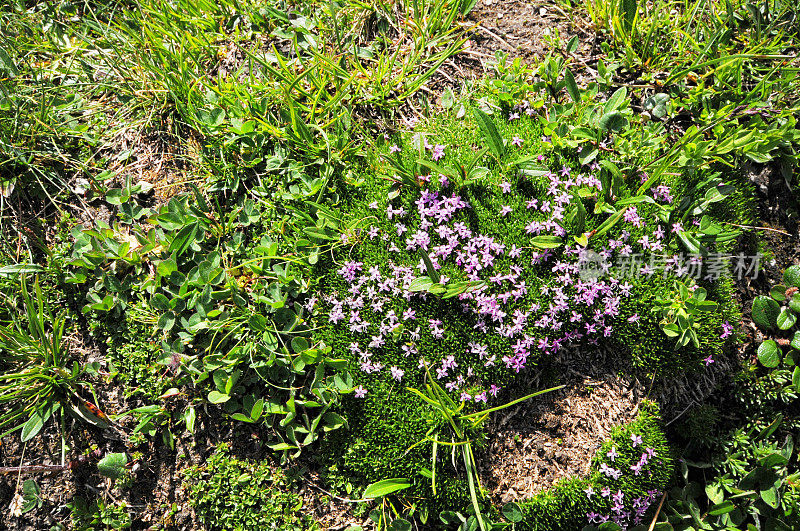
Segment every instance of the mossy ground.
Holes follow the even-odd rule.
[[[457,298],[443,300],[429,296],[425,301],[412,303],[418,323],[437,318],[445,322],[447,331],[441,340],[425,335],[415,343],[420,355],[410,356],[397,345],[382,348],[379,361],[405,371],[401,383],[382,371],[370,375],[361,372],[350,346],[364,341],[362,334],[349,332],[347,323],[329,324],[324,310],[314,338],[333,348],[334,354],[351,359],[355,382],[370,390],[365,398],[346,398],[343,408],[351,422],[349,429],[333,437],[325,460],[336,469],[372,482],[385,477],[408,477],[417,485],[415,493],[433,499],[429,482],[419,474],[431,466],[431,443],[423,441],[426,430],[438,422],[434,414],[404,387],[420,385],[425,378],[419,356],[436,361],[453,354],[459,366],[469,368],[479,381],[507,386],[517,375],[500,364],[489,368],[468,351],[470,342],[488,343],[490,353],[510,349],[511,340],[475,330],[475,320],[462,312]],[[319,293],[345,296],[352,285],[335,272],[347,261],[364,262],[363,271],[376,264],[382,268],[391,262],[414,267],[420,263],[419,253],[405,251],[405,238],[420,226],[403,218],[409,230],[401,235],[396,229],[397,220],[385,217],[387,206],[414,212],[419,191],[405,184],[396,199],[389,199],[395,187],[389,178],[392,172],[380,156],[392,156],[389,145],[399,146],[401,165],[413,168],[418,159],[430,156],[420,143],[446,145],[444,157],[436,163],[445,168],[469,163],[485,142],[471,111],[475,103],[466,102],[464,117],[456,116],[456,109],[442,114],[389,141],[370,155],[357,188],[344,187],[340,206],[350,227],[346,240],[317,265],[322,276]],[[485,179],[456,191],[469,205],[458,218],[475,233],[489,235],[511,247],[530,249],[531,235],[524,229],[530,222],[548,219],[545,213],[525,207],[528,200],[550,201],[545,175],[524,176],[512,162],[524,156],[555,173],[568,166],[573,173],[597,173],[578,163],[574,150],[556,149],[542,137],[542,125],[536,114],[509,122],[498,108],[492,117],[510,152],[499,161],[487,154],[477,163],[490,169]],[[623,279],[631,284],[631,296],[622,299],[612,335],[601,342],[631,358],[632,366],[643,374],[666,378],[681,372],[703,371],[703,358],[720,356],[725,342],[720,336],[723,321],[735,319],[739,312],[731,298],[731,278],[699,281],[719,304],[715,311],[697,317],[699,346],[678,347],[665,335],[653,310],[655,300],[671,294],[675,274],[634,274]],[[596,470],[591,477],[571,479],[525,503],[530,529],[547,528],[547,522],[559,522],[553,529],[574,529],[589,511],[611,508],[588,498],[582,490],[600,483]],[[658,410],[649,409],[632,425],[616,429],[610,443],[633,452],[622,440],[638,429],[663,461],[648,477],[626,477],[613,485],[630,499],[664,488],[672,473],[671,454],[658,423]],[[551,263],[538,264],[504,255],[497,258],[495,267],[502,272],[518,265],[529,288],[518,307],[552,304],[546,290],[560,285]],[[650,234],[658,225],[655,205],[640,203],[637,208],[645,225],[620,224],[591,244],[594,249],[604,249],[625,230],[631,243]],[[698,198],[696,188],[709,172],[667,175],[660,183],[668,186],[675,200]],[[744,223],[752,212],[746,191],[733,195],[734,207],[717,207],[712,214],[718,219]],[[639,179],[624,184],[619,200],[632,197]],[[398,296],[389,302],[397,316],[410,304]],[[588,215],[584,230],[595,230],[605,217]],[[381,315],[364,306],[360,312],[366,321],[381,320]],[[447,262],[439,273],[454,276],[460,272]],[[423,188],[439,189],[435,170]],[[377,226],[384,238],[368,238],[367,231]],[[443,473],[458,481],[459,472],[442,466]],[[590,212],[597,197],[584,198],[584,206]],[[557,385],[558,375],[548,374],[546,385]],[[525,370],[536,370],[536,353]],[[519,149],[510,143],[512,137],[523,141]],[[511,193],[503,193],[501,183],[510,183]],[[677,252],[675,237],[665,240]],[[511,206],[511,213],[503,216],[500,209]],[[623,468],[630,466],[630,456],[625,455]],[[536,391],[515,387],[518,393]],[[504,400],[517,398],[503,393]],[[393,243],[399,251],[388,250]],[[554,256],[563,257],[559,248]]]

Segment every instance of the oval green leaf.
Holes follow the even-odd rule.
[[[788,330],[794,326],[797,320],[796,315],[788,308],[783,308],[779,314],[777,318],[777,324],[779,329],[784,330]]]
[[[759,347],[757,353],[759,361],[767,368],[774,368],[778,366],[780,362],[781,356],[780,350],[777,344],[774,340],[766,340]]]
[[[362,497],[368,499],[381,497],[410,487],[411,483],[405,478],[390,478],[373,483],[367,486]]]
[[[755,298],[752,305],[752,319],[757,326],[763,330],[773,329],[777,323],[777,318],[780,312],[780,307],[776,301],[767,296],[762,295]]]

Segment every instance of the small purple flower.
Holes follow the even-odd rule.
[[[516,146],[520,148],[523,144],[523,139],[518,136],[514,136],[511,143]]]
[[[395,144],[390,146],[389,151],[391,153],[400,152],[401,150],[402,149]]]
[[[503,193],[509,193],[511,190],[511,185],[509,182],[505,181],[500,184],[501,189]]]
[[[591,486],[590,485],[588,488],[583,491],[586,493],[588,499],[592,499],[591,498],[593,494],[594,496],[595,492]]]
[[[445,155],[444,150],[445,152],[445,146],[440,144],[436,144],[433,148],[432,155],[432,157],[434,161],[438,161],[444,157]]]
[[[632,445],[634,448],[641,444],[642,444],[642,439],[640,435],[632,434],[631,437]]]
[[[727,321],[726,320],[723,324],[723,331],[720,337],[721,339],[725,339],[730,336],[733,332],[734,330],[734,326],[732,325]]]
[[[705,361],[705,366],[707,367],[711,364],[715,362],[715,360],[713,359],[711,354],[708,354],[710,355],[703,359],[704,363]]]
[[[367,390],[360,385],[359,386],[355,388],[355,397],[358,398],[363,398],[367,395]]]
[[[401,381],[401,380],[404,375],[404,371],[395,366],[394,366],[390,368],[390,370],[392,377],[396,379],[397,381]]]
[[[615,447],[611,447],[613,448],[606,454],[613,463],[618,455],[618,454]]]
[[[505,204],[500,210],[499,214],[504,217],[508,214],[512,212],[513,208]]]

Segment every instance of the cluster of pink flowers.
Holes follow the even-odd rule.
[[[611,497],[613,502],[611,515],[604,515],[594,512],[587,513],[587,518],[590,523],[599,525],[610,521],[615,523],[620,526],[623,530],[627,530],[629,525],[641,525],[645,514],[661,493],[656,490],[650,490],[645,497],[639,497],[632,500],[632,505],[631,510],[625,510],[624,501],[624,494],[618,490],[616,494],[611,494],[610,490],[606,486],[601,493],[605,497]]]
[[[419,368],[430,367],[446,388],[464,400],[483,402],[500,390],[496,383],[480,381],[466,362],[461,369],[446,359],[432,359],[432,353],[419,351],[419,342],[424,335],[439,341],[454,331],[439,319],[420,320],[418,304],[429,300],[432,295],[408,289],[419,277],[428,276],[427,265],[421,257],[416,263],[404,263],[402,250],[412,253],[426,252],[434,270],[448,269],[439,282],[445,286],[454,281],[470,281],[478,284],[458,297],[462,312],[474,322],[475,333],[502,337],[508,349],[491,351],[488,345],[472,341],[463,355],[487,368],[502,364],[515,373],[526,367],[532,355],[551,354],[580,340],[595,344],[612,334],[614,320],[621,317],[632,323],[630,316],[620,316],[621,300],[631,296],[631,284],[615,278],[582,278],[580,266],[587,249],[568,243],[557,252],[507,244],[496,237],[475,232],[461,216],[472,208],[462,196],[449,192],[450,184],[444,176],[439,176],[439,189],[425,188],[410,208],[396,200],[386,203],[385,219],[389,224],[373,225],[353,238],[386,247],[390,256],[383,264],[366,264],[350,259],[336,271],[348,285],[347,292],[320,295],[328,307],[328,320],[362,337],[350,345],[350,353],[358,358],[362,372],[369,374],[386,371],[391,378],[400,382],[406,373],[398,367],[384,367],[381,352],[400,352],[419,360]],[[557,171],[547,172],[543,198],[525,200],[525,232],[533,237],[541,235],[566,236],[565,219],[576,189],[601,191],[602,183],[595,175],[582,173],[564,165]],[[664,228],[659,227],[635,241],[626,230],[597,252],[608,261],[613,255],[628,256],[641,249],[663,251]],[[629,206],[623,219],[634,228],[646,227],[635,206]],[[423,141],[435,161],[444,157],[446,146]],[[668,187],[658,186],[651,191],[661,200],[671,201]],[[551,270],[553,276],[526,273],[527,265]],[[512,194],[512,184],[506,180],[497,185],[502,195]],[[510,204],[498,207],[498,217],[505,218],[514,210]],[[511,145],[522,146],[525,140],[515,136]],[[514,111],[517,115],[530,109],[524,104]],[[380,210],[379,201],[373,201],[369,208]],[[403,151],[393,144],[391,152]]]
[[[611,521],[620,526],[623,530],[632,525],[640,525],[648,509],[660,493],[656,491],[648,491],[648,496],[634,499],[630,510],[626,510],[623,491],[619,490],[614,494],[609,486],[603,486],[598,494],[602,497],[610,499],[612,503],[610,514],[604,515],[593,511],[586,514],[589,524],[600,524]],[[637,477],[644,469],[658,453],[653,449],[647,446],[638,463],[629,467]],[[599,466],[599,470],[606,477],[617,480],[622,476],[623,471],[612,467],[603,461]],[[606,455],[613,464],[619,456],[616,447],[612,448]],[[642,444],[642,439],[640,435],[632,434],[631,439],[634,448]],[[588,499],[592,498],[597,492],[590,486],[584,491]]]

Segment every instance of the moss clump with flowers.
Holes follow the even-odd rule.
[[[638,418],[630,424],[615,428],[610,437],[595,454],[589,475],[585,478],[573,478],[560,482],[550,489],[537,495],[521,504],[526,516],[521,528],[533,530],[556,529],[580,529],[587,524],[599,525],[609,521],[625,527],[641,525],[653,505],[657,505],[663,488],[670,480],[674,471],[672,452],[662,430],[657,407],[654,403],[646,401],[641,404]]]
[[[724,250],[724,240],[708,242],[708,219],[698,215],[725,195],[725,185],[717,176],[700,174],[651,176],[640,170],[619,171],[619,161],[603,160],[613,136],[572,148],[552,145],[536,104],[524,101],[509,110],[495,106],[492,118],[469,102],[462,112],[450,112],[398,136],[373,153],[370,168],[361,174],[361,186],[344,194],[342,211],[347,213],[347,229],[319,265],[323,274],[317,296],[309,303],[321,310],[316,339],[331,347],[335,355],[349,360],[354,376],[354,394],[345,400],[350,428],[338,435],[329,450],[343,470],[370,481],[401,475],[410,478],[429,495],[430,482],[423,477],[431,461],[431,441],[424,438],[435,418],[405,387],[423,387],[427,377],[432,378],[469,412],[498,405],[518,397],[508,389],[522,371],[533,370],[539,360],[572,348],[611,348],[632,357],[632,366],[661,374],[697,370],[713,362],[726,337],[724,322],[736,313],[728,298],[729,282],[705,273],[702,253],[684,257],[681,252],[703,241],[703,252]],[[655,311],[658,302],[680,288],[701,307],[678,340],[672,339],[680,308]],[[392,409],[399,400],[407,410],[398,417]],[[660,475],[650,490],[666,482]],[[685,212],[694,201],[703,207]]]

